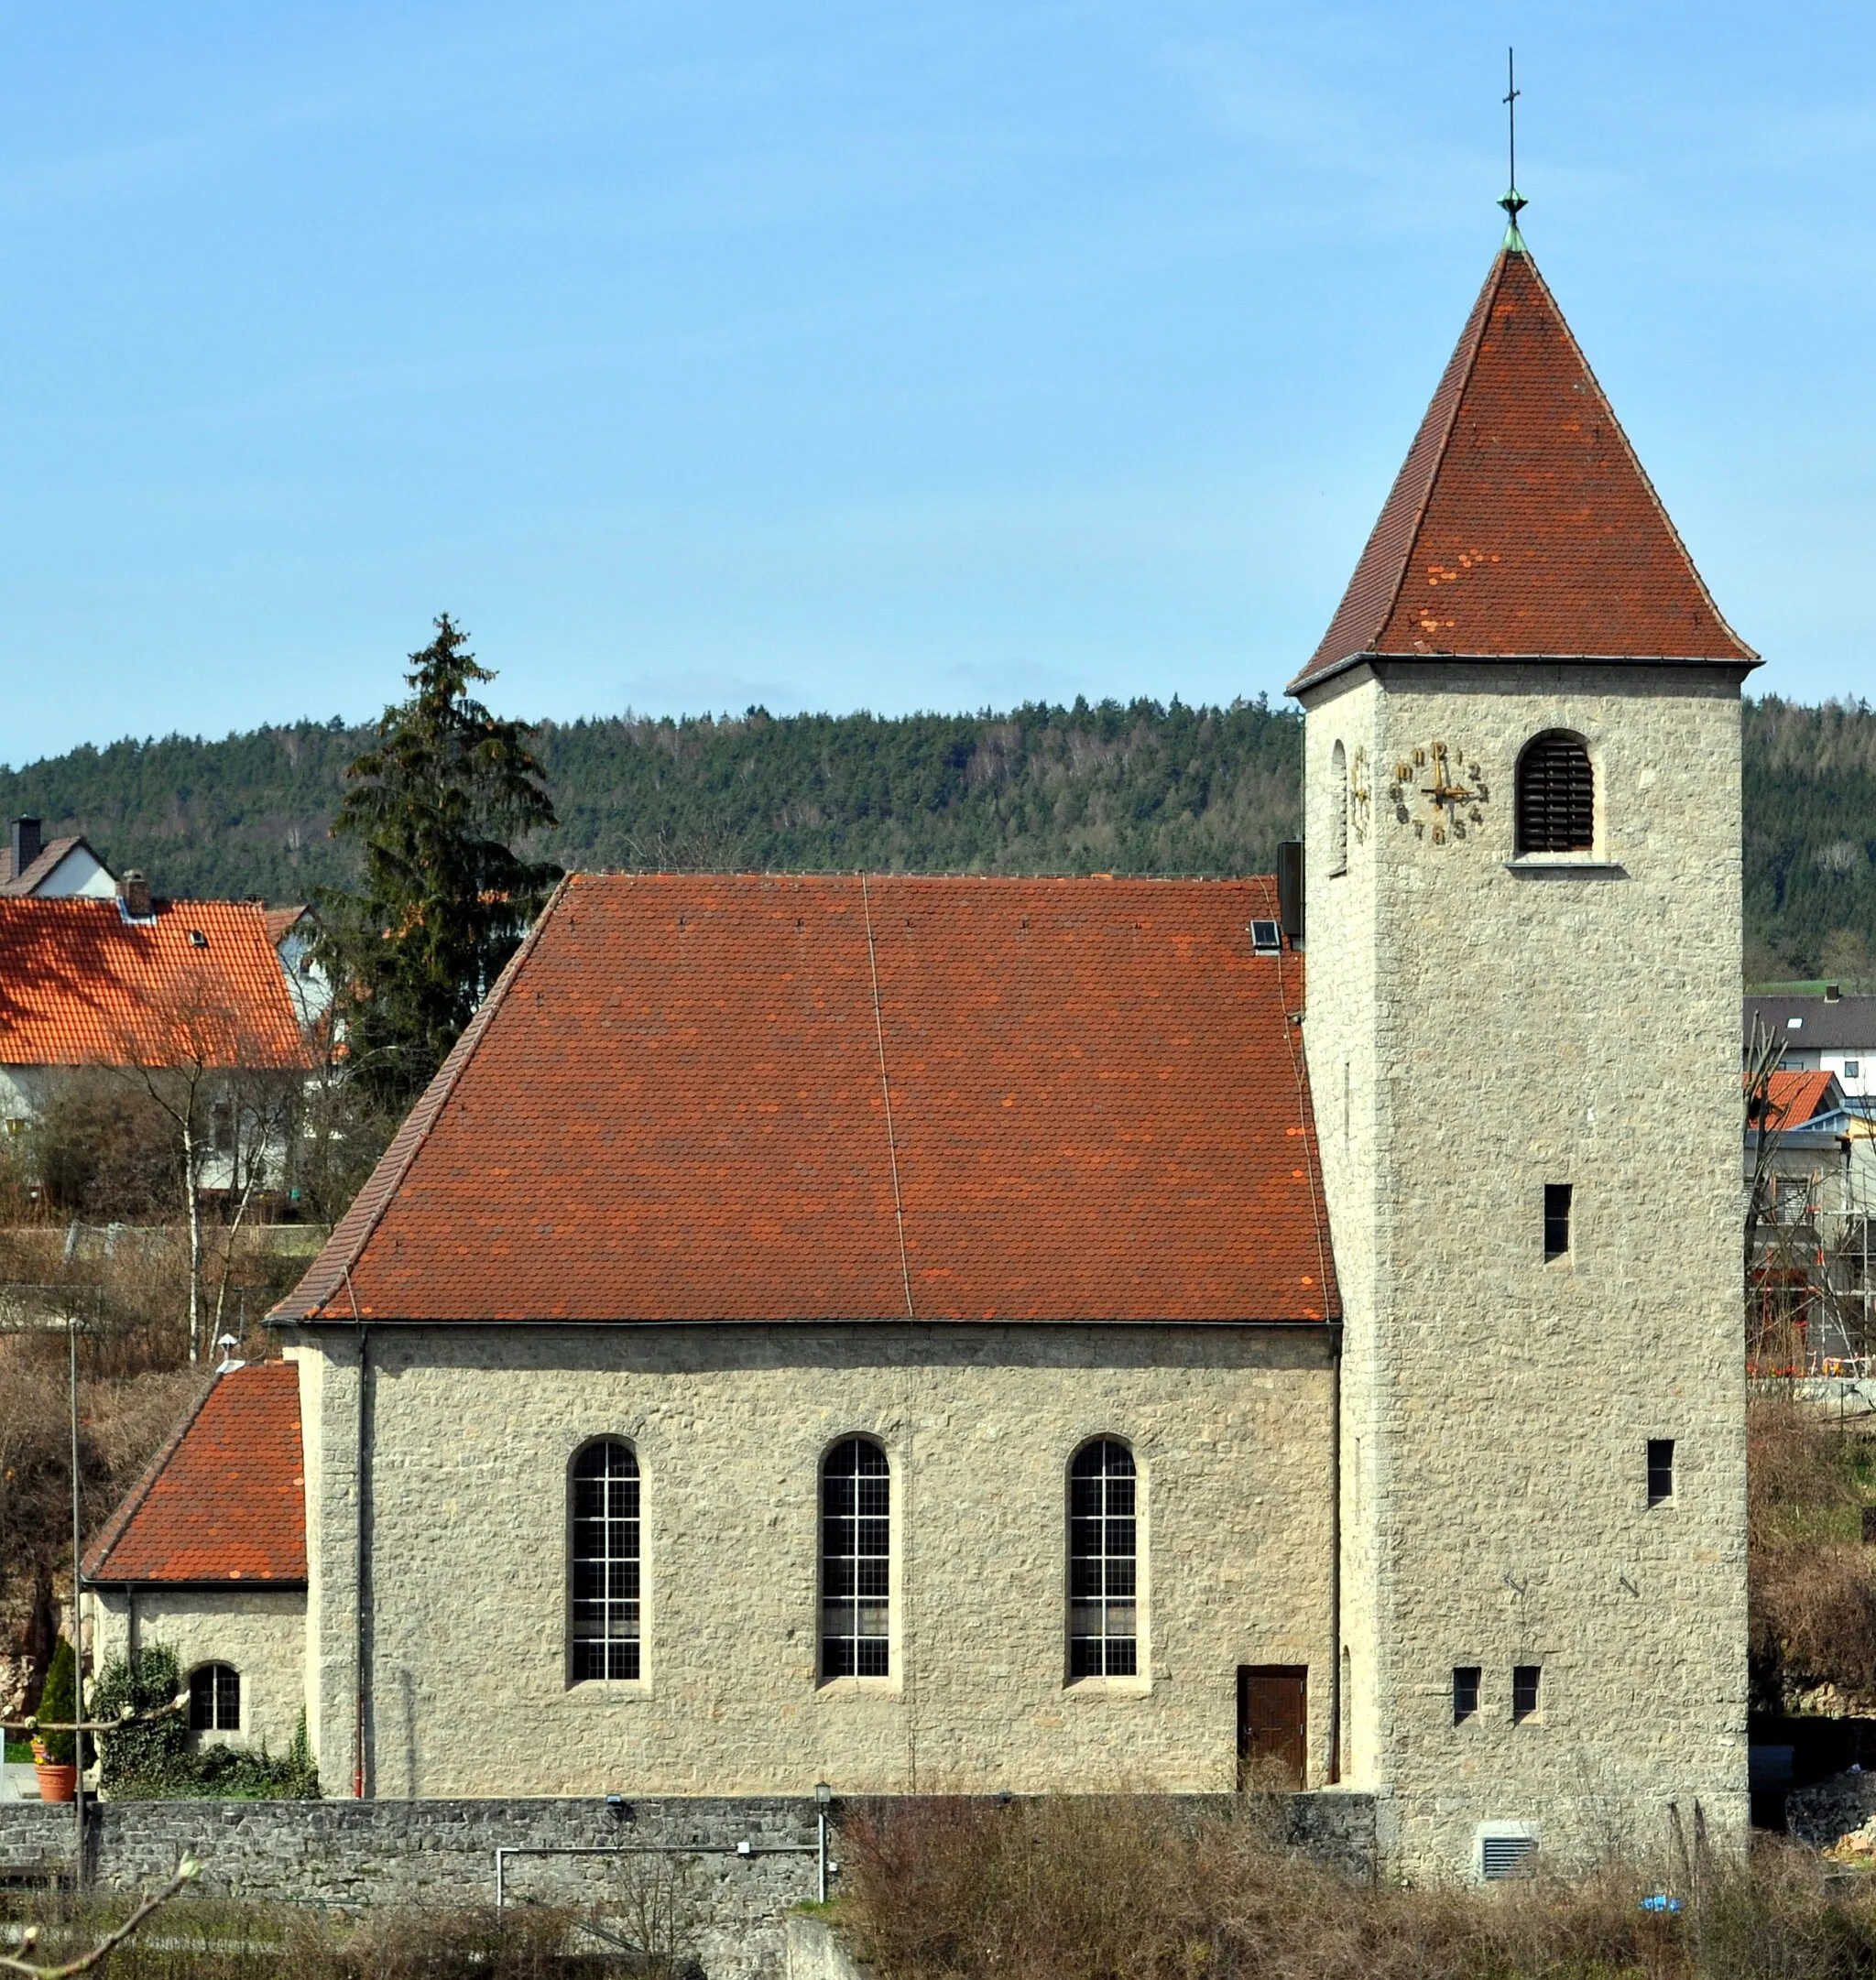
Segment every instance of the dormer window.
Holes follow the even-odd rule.
[[[1593,849],[1595,833],[1594,775],[1587,745],[1580,736],[1556,730],[1536,736],[1526,747],[1518,763],[1516,780],[1516,850],[1520,854],[1565,853]]]

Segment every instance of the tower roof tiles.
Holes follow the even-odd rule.
[[[1493,266],[1325,636],[1289,691],[1313,687],[1363,657],[1590,658],[1702,660],[1751,666],[1758,658],[1724,622],[1530,255],[1508,246]]]

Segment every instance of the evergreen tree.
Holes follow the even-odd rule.
[[[61,1636],[55,1645],[36,1716],[47,1724],[71,1725],[79,1720],[79,1687],[76,1658],[71,1643]],[[71,1731],[46,1731],[39,1735],[50,1763],[69,1767],[76,1762],[78,1735]]]
[[[323,959],[338,985],[350,1073],[379,1102],[402,1106],[431,1079],[540,908],[561,868],[518,855],[511,842],[558,823],[531,749],[531,725],[496,718],[468,691],[495,676],[476,663],[463,631],[443,615],[431,646],[411,656],[410,697],[387,708],[376,727],[376,744],[347,767],[347,789],[332,830],[357,841],[363,859],[358,893],[321,890]]]

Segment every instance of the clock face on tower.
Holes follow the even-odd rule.
[[[1438,847],[1463,842],[1482,823],[1489,792],[1479,765],[1444,741],[1434,741],[1393,762],[1390,796],[1397,821]]]

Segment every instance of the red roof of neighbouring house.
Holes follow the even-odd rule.
[[[263,1363],[239,1367],[217,1377],[151,1464],[85,1556],[84,1579],[101,1584],[234,1583],[303,1586],[307,1576],[302,1450],[297,1367],[288,1363]]]
[[[1327,633],[1290,691],[1324,679],[1358,656],[1681,658],[1755,665],[1757,656],[1726,626],[1529,253],[1507,249],[1496,260]]]
[[[1249,920],[1277,915],[1272,881],[579,876],[566,882],[278,1320],[741,1321],[846,1320],[1334,1320],[1336,1304],[1300,1039],[1301,958],[1253,953]]]
[[[1781,1070],[1771,1072],[1767,1085],[1766,1110],[1774,1127],[1800,1128],[1821,1113],[1832,1112],[1842,1106],[1843,1099],[1836,1073],[1827,1070]]]
[[[289,992],[260,904],[203,901],[158,901],[148,919],[129,920],[116,899],[0,898],[0,1064],[202,1064],[283,1069],[309,1062]]]

